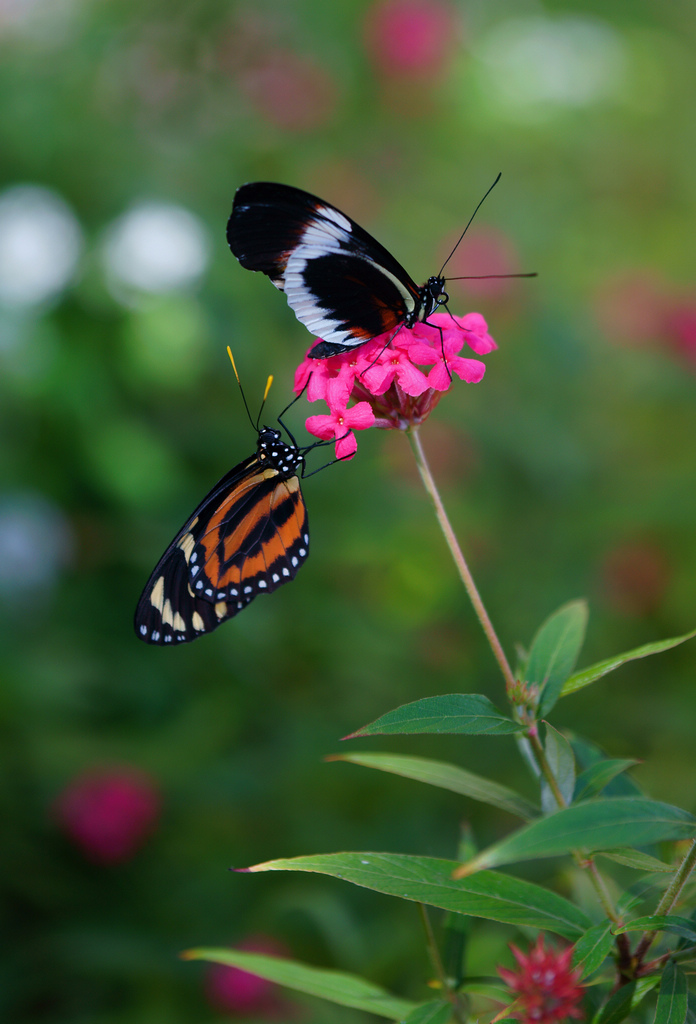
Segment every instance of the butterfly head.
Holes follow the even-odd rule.
[[[445,305],[449,300],[449,296],[445,289],[446,279],[439,275],[429,277],[426,283],[421,287],[421,303],[417,318],[421,321],[427,320],[428,316],[440,306]]]
[[[282,441],[280,431],[268,427],[264,427],[259,430],[257,449],[257,457],[259,462],[275,471],[285,479],[296,476],[304,462],[304,456],[296,445],[290,445]]]

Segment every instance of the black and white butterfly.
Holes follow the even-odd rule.
[[[353,349],[379,335],[423,322],[437,309],[449,302],[442,270],[419,287],[403,267],[376,239],[333,205],[295,187],[277,183],[259,182],[244,184],[237,190],[227,228],[229,247],[245,269],[264,272],[285,295],[297,318],[315,335],[322,339],[308,354],[313,358],[324,358]]]

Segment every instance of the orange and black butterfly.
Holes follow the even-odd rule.
[[[293,578],[309,553],[308,517],[300,486],[305,453],[316,444],[303,448],[282,441],[280,431],[265,427],[258,429],[257,451],[226,474],[204,499],[162,555],[141,596],[135,614],[135,632],[146,644],[171,645],[191,641],[236,615],[260,593],[269,593]]]

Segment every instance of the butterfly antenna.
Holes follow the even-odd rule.
[[[441,277],[445,267],[454,254],[481,206],[492,190],[497,184],[501,177],[502,172],[499,172],[495,180],[486,192],[476,207],[467,224],[454,247],[443,264],[438,276]]]
[[[271,386],[273,381],[273,376],[269,375],[256,422],[252,418],[246,398],[243,389],[230,346],[227,346],[227,352],[232,365],[235,376],[249,420],[253,428],[258,431],[258,426],[263,409]]]
[[[485,275],[468,275],[460,277],[448,278],[447,281],[469,280],[476,279],[480,280],[493,279],[526,278],[532,278],[538,276],[537,272],[529,272],[527,273],[495,274]]]

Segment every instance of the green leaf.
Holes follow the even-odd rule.
[[[676,637],[643,645],[629,651],[601,661],[570,676],[562,687],[561,696],[565,696],[583,688],[626,663],[668,650],[696,636],[696,629],[686,634]]]
[[[599,762],[581,772],[577,779],[574,794],[574,800],[586,799],[598,794],[618,775],[639,763],[633,759],[608,759]]]
[[[575,758],[569,742],[561,733],[546,723],[546,732],[545,753],[550,768],[556,780],[566,804],[571,803],[575,786]],[[542,776],[541,794],[542,798],[542,810],[548,814],[558,810],[559,806],[551,788]]]
[[[599,852],[598,855],[629,867],[646,872],[670,872],[674,871],[674,866],[666,863],[641,851],[625,848],[619,848],[611,850]]]
[[[431,733],[481,735],[512,734],[521,730],[521,726],[498,711],[486,696],[474,694],[451,694],[422,699],[394,709],[368,725],[349,735],[346,739],[379,734],[418,734]]]
[[[223,948],[199,948],[183,952],[182,957],[188,960],[204,960],[236,967],[291,989],[336,1003],[395,1020],[406,1018],[415,1008],[417,1004],[393,996],[385,990],[358,976],[342,972],[313,967],[294,961],[261,954]]]
[[[614,929],[615,934],[632,931],[660,931],[673,933],[693,941],[696,937],[696,921],[676,915],[653,915],[635,919],[623,926]]]
[[[656,1014],[654,1020],[655,1024],[685,1024],[688,1008],[688,988],[686,974],[672,961],[668,961],[663,973],[657,998]]]
[[[526,681],[539,686],[541,693],[539,703],[539,717],[545,717],[555,704],[567,679],[574,667],[584,639],[588,616],[587,603],[583,600],[576,600],[563,606],[555,612],[542,624],[533,641],[526,670]]]
[[[576,804],[543,818],[538,819],[480,853],[467,864],[465,873],[517,861],[560,855],[575,850],[590,850],[610,849],[617,846],[646,845],[663,840],[689,838],[696,835],[696,818],[681,809],[661,802],[635,797],[602,798]]]
[[[592,1024],[620,1024],[630,1013],[636,986],[636,982],[634,981],[621,987],[612,995],[604,1006],[595,1016]]]
[[[443,788],[504,810],[526,820],[533,818],[538,815],[538,808],[510,789],[492,781],[453,765],[425,758],[383,753],[367,753],[363,754],[332,755],[327,760],[348,762],[377,769]]]
[[[452,1013],[452,1005],[449,1001],[438,1000],[426,1003],[416,1007],[409,1015],[400,1022],[400,1024],[446,1024],[451,1019]]]
[[[614,944],[614,938],[611,932],[611,921],[605,920],[589,929],[576,943],[573,952],[572,963],[573,969],[581,968],[581,978],[586,978],[599,968],[609,954]]]
[[[559,895],[534,884],[496,872],[482,872],[474,877],[461,880],[452,878],[454,870],[460,866],[456,861],[389,853],[338,853],[275,860],[253,866],[247,871],[306,871],[327,874],[384,893],[476,917],[551,931],[574,940],[591,926],[591,922],[579,908]]]

